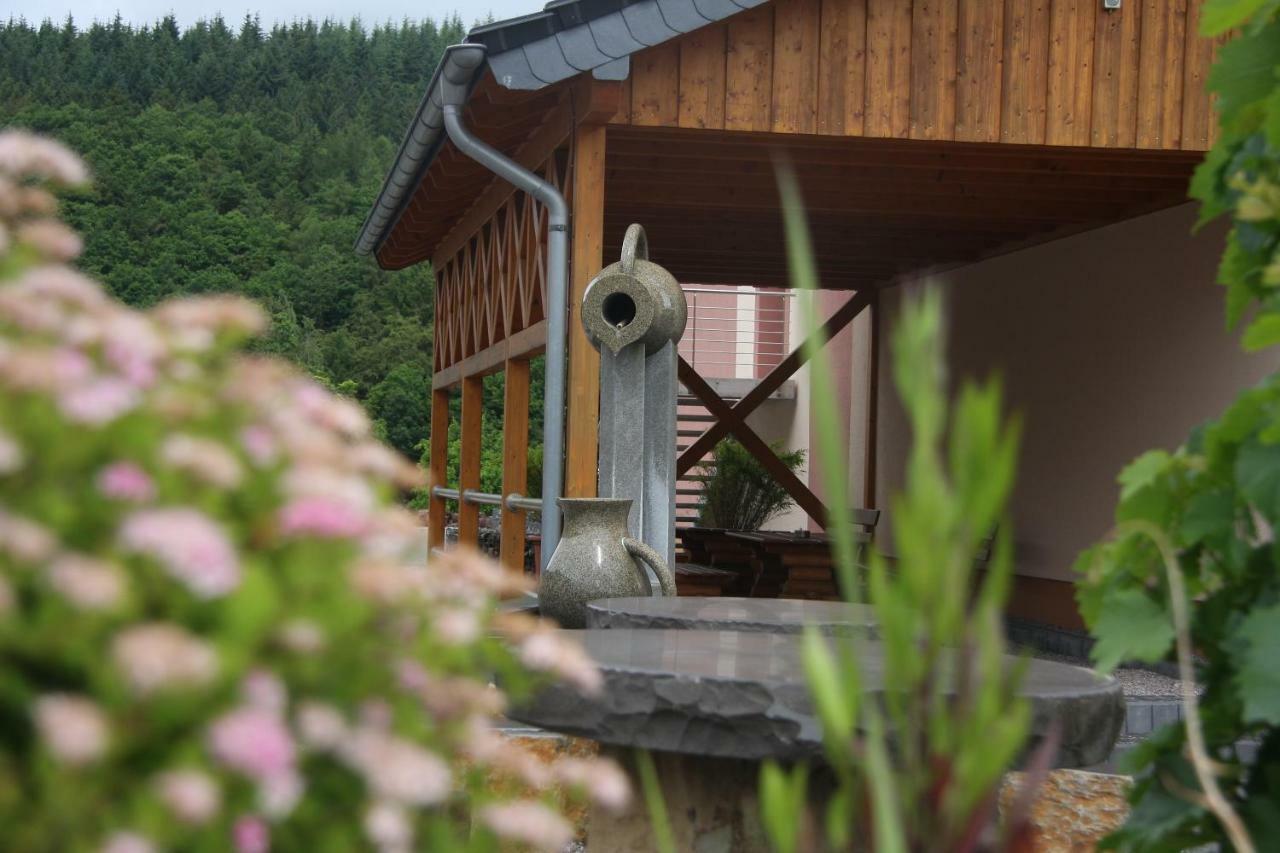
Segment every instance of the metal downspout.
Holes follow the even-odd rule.
[[[558,500],[562,493],[564,443],[569,210],[567,202],[557,188],[471,134],[462,121],[462,107],[469,94],[471,82],[485,59],[485,49],[479,45],[464,45],[450,49],[441,84],[442,109],[447,136],[459,151],[530,195],[547,207],[549,213],[547,269],[547,339],[545,353],[544,457],[541,499],[542,569],[546,566],[558,543],[561,529],[561,513]]]

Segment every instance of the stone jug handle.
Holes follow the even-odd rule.
[[[652,548],[643,542],[629,537],[624,537],[622,541],[625,548],[632,557],[641,560],[650,566],[658,577],[663,595],[673,597],[677,595],[675,580],[671,570],[664,559]]]
[[[629,274],[634,274],[636,260],[648,260],[647,236],[643,226],[638,223],[632,223],[625,232],[620,261],[622,272]]]

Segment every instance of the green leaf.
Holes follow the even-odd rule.
[[[1232,657],[1237,668],[1236,686],[1244,705],[1243,715],[1246,722],[1261,722],[1280,726],[1280,668],[1277,664],[1277,657],[1280,653],[1280,602],[1269,606],[1254,608],[1233,633],[1235,652]]]
[[[1232,493],[1224,489],[1196,493],[1188,502],[1179,530],[1182,544],[1193,544],[1216,536],[1229,535],[1233,532],[1235,516],[1235,506]]]
[[[1167,467],[1172,457],[1166,450],[1152,450],[1141,455],[1122,470],[1117,480],[1121,486],[1121,501],[1127,500],[1140,490],[1155,482]]]
[[[1243,337],[1243,345],[1246,351],[1253,352],[1280,343],[1280,314],[1273,314],[1267,313],[1258,317],[1247,327]]]
[[[1265,114],[1263,129],[1269,146],[1280,149],[1280,87],[1272,91],[1265,104]]]
[[[1280,445],[1263,443],[1256,438],[1249,438],[1242,444],[1236,461],[1235,472],[1236,483],[1242,494],[1266,517],[1273,520],[1280,516]]]
[[[1219,95],[1218,107],[1223,125],[1228,124],[1247,106],[1268,97],[1275,84],[1275,44],[1280,32],[1280,24],[1273,22],[1255,37],[1234,40],[1221,47],[1218,59],[1210,73],[1208,87]]]
[[[852,737],[855,725],[854,712],[844,701],[837,665],[824,639],[814,627],[806,626],[802,642],[802,655],[807,679],[819,718],[824,726],[824,740],[845,743]]]
[[[1203,36],[1216,36],[1239,25],[1252,17],[1271,0],[1206,0],[1201,12],[1200,31]]]
[[[1125,660],[1157,661],[1167,654],[1174,640],[1174,629],[1170,618],[1163,607],[1139,589],[1127,588],[1113,592],[1103,600],[1093,632],[1098,640],[1092,651],[1092,657],[1098,669],[1108,672]]]

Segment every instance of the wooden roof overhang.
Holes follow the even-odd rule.
[[[823,286],[835,290],[888,285],[904,275],[938,266],[961,264],[1184,202],[1188,180],[1201,154],[1181,151],[1143,151],[811,136],[616,126],[609,131],[605,196],[605,257],[617,255],[625,227],[632,221],[645,224],[653,256],[683,282],[788,287],[787,264],[774,163],[789,162],[799,178]]]
[[[516,48],[507,43],[540,36],[569,6],[482,31],[479,39],[496,51],[466,106],[466,119],[482,138],[531,167],[564,145],[586,110],[614,110],[605,143],[604,257],[615,256],[627,224],[641,221],[649,231],[654,257],[685,282],[786,286],[784,246],[773,169],[779,154],[792,163],[800,178],[825,287],[846,289],[889,284],[910,273],[974,260],[1181,203],[1192,170],[1211,140],[1211,110],[1202,84],[1216,46],[1194,37],[1200,0],[1127,3],[1116,13],[1065,0],[1038,5],[960,0],[751,0],[692,30],[615,60],[631,62],[624,82],[593,80],[593,72],[544,72],[533,48],[555,40],[550,35]],[[448,257],[487,223],[484,198],[512,190],[442,141],[374,250],[380,266],[392,269]],[[520,78],[521,91],[499,82],[493,69],[515,70],[511,57],[556,82]],[[659,0],[615,0],[628,22],[644,7],[666,8]]]
[[[967,143],[613,125],[607,131],[604,198],[605,258],[616,256],[628,223],[645,224],[654,256],[682,282],[787,286],[785,251],[774,169],[779,157],[792,165],[799,177],[825,288],[848,289],[888,284],[905,274],[942,265],[961,264],[1181,203],[1200,152]],[[394,269],[452,254],[485,220],[467,213],[485,211],[485,193],[510,194],[510,188],[445,143],[376,256],[383,268]],[[468,106],[469,125],[499,149],[528,161],[544,160],[569,132],[574,102],[572,84],[560,84],[514,102],[495,85],[483,84]]]

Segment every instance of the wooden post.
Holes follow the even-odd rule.
[[[503,419],[503,470],[502,493],[504,497],[513,493],[526,494],[529,409],[529,361],[521,359],[506,360]],[[524,567],[525,534],[526,520],[524,511],[507,509],[504,504],[501,513],[501,543],[500,558],[503,565],[513,571],[522,572]]]
[[[449,406],[449,392],[446,387],[432,390],[431,401],[431,422],[429,468],[429,486],[447,486],[448,435],[450,419]],[[445,512],[445,500],[432,496],[429,501],[428,508],[428,548],[441,548],[444,544]]]
[[[602,268],[606,126],[583,123],[576,128],[573,135],[571,285],[569,296],[569,349],[568,406],[565,471],[565,495],[573,497],[591,497],[597,494],[599,387],[599,356],[585,336],[581,323],[580,309],[585,290],[591,279]]]
[[[867,416],[862,507],[867,508],[876,508],[878,400],[879,387],[880,307],[880,297],[879,290],[875,290],[869,306],[868,389],[866,416]]]
[[[480,485],[481,448],[483,401],[483,376],[466,376],[462,381],[461,443],[459,465],[459,492],[469,489],[478,490]],[[479,518],[479,506],[460,499],[458,515],[459,544],[476,546],[478,542]]]

